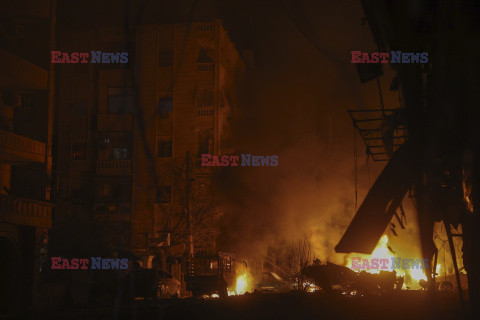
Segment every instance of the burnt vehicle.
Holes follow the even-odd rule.
[[[137,298],[152,299],[162,298],[179,297],[181,285],[179,281],[174,278],[171,274],[162,270],[150,269],[137,269],[129,273],[125,279],[125,287],[128,298],[130,300]]]
[[[218,252],[216,255],[209,255],[199,254],[194,257],[189,267],[187,281],[187,290],[191,291],[194,297],[205,295],[211,296],[213,294],[217,294],[221,297],[228,297],[228,292],[227,288],[234,287],[236,283],[236,262],[234,254]]]
[[[260,293],[272,293],[287,292],[291,291],[295,289],[295,281],[288,281],[283,279],[277,274],[273,272],[262,272],[262,281],[256,284],[256,291]]]
[[[158,270],[156,279],[157,287],[157,298],[180,297],[181,291],[181,282],[176,279],[169,273],[162,270]]]
[[[342,293],[356,291],[363,293],[369,293],[374,294],[394,291],[402,288],[404,281],[404,277],[397,276],[396,271],[381,271],[377,274],[369,273],[365,271],[358,273],[346,267],[331,263],[322,264],[316,259],[313,264],[306,267],[302,272],[306,277],[310,279],[327,294],[332,294],[337,291]]]

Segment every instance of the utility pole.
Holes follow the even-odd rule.
[[[46,201],[51,201],[52,168],[52,162],[53,130],[55,95],[55,64],[50,63],[48,75],[48,111],[47,136],[45,154],[45,159],[44,192],[44,197]],[[56,0],[50,0],[50,52],[54,51],[56,44],[55,40],[56,32]]]
[[[188,222],[188,257],[190,267],[193,260],[194,252],[193,233],[192,216],[190,200],[191,190],[191,180],[190,173],[191,175],[190,160],[190,155],[189,151],[186,151],[186,178],[185,199],[184,208],[186,211]]]

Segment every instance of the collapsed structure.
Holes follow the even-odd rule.
[[[367,195],[343,237],[336,247],[337,252],[371,253],[408,192],[416,204],[422,244],[422,256],[430,260],[429,269],[433,271],[437,249],[432,238],[434,222],[444,221],[459,283],[459,279],[450,226],[462,225],[463,251],[463,260],[468,276],[469,296],[475,316],[480,314],[479,246],[480,232],[479,204],[480,200],[480,178],[478,165],[480,154],[480,133],[478,127],[480,96],[478,92],[479,78],[477,57],[478,52],[479,12],[470,1],[442,2],[416,1],[380,1],[362,0],[362,5],[379,51],[400,50],[404,52],[428,52],[429,64],[398,63],[393,66],[397,76],[391,88],[398,82],[401,93],[402,109],[397,122],[383,112],[383,121],[375,128],[370,130],[380,142],[390,160]],[[404,124],[407,141],[399,143],[393,133]],[[427,272],[426,276],[430,281],[430,288],[434,288],[432,278],[433,272]],[[366,139],[368,153],[375,155],[369,145]]]

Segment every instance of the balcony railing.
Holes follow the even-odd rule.
[[[51,203],[40,201],[15,197],[1,194],[0,197],[0,222],[3,221],[10,223],[27,226],[51,228],[52,224],[52,208],[55,206]]]
[[[22,88],[47,90],[48,75],[47,71],[20,57],[10,52],[0,48],[0,56],[1,82],[5,84],[5,85],[18,86]]]
[[[214,114],[214,108],[212,107],[207,107],[205,108],[198,108],[196,111],[196,115],[199,116],[213,116]]]
[[[215,63],[211,62],[207,62],[209,63],[197,63],[196,70],[199,71],[210,71],[215,69]]]
[[[197,30],[200,31],[214,31],[215,29],[215,23],[198,23],[197,26]]]
[[[127,35],[126,32],[125,27],[119,26],[108,26],[110,27],[105,27],[100,29],[100,35],[102,40],[105,41],[117,42],[125,40]]]
[[[131,174],[133,165],[132,160],[101,160],[97,161],[97,174]]]
[[[199,23],[198,22],[197,27],[198,36],[202,38],[211,38],[211,39],[215,37],[215,23]]]
[[[28,161],[43,162],[45,158],[46,147],[44,143],[25,137],[16,134],[8,131],[0,130],[0,153],[4,153],[0,158],[1,160],[5,157],[9,159],[8,162],[24,161]]]

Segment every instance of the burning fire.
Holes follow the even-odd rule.
[[[250,281],[249,282],[249,277],[247,273],[242,273],[244,274],[239,275],[236,280],[235,288],[229,288],[228,292],[228,296],[241,295],[245,294],[249,289]]]
[[[390,253],[388,246],[389,239],[387,235],[383,235],[371,255],[359,254],[352,254],[347,257],[350,258],[351,256],[358,257],[365,259],[371,259],[375,258],[382,259],[387,259],[390,261],[393,256]],[[427,280],[423,269],[395,269],[397,276],[405,276],[404,290],[407,284],[417,286],[419,280]],[[380,273],[380,269],[364,269],[364,271],[374,274]],[[363,270],[356,270],[352,269],[352,259],[348,259],[347,267],[353,270],[358,272]],[[440,268],[440,264],[437,264],[437,273]]]
[[[238,276],[236,280],[236,286],[235,291],[237,295],[239,295],[244,294],[247,290],[248,283],[247,276],[246,274],[241,274],[243,275]]]
[[[303,282],[304,287],[305,287],[307,292],[309,293],[313,293],[317,290],[319,290],[319,287],[312,283],[308,281],[304,281],[306,282]]]
[[[392,256],[389,251],[388,246],[388,237],[387,235],[383,235],[379,241],[379,242],[374,250],[371,255],[359,254],[355,254],[356,257],[359,257],[363,259],[371,259],[375,258],[382,259],[386,259],[390,260]],[[378,273],[381,271],[378,269],[366,269],[365,271],[369,272],[370,273]],[[353,270],[352,267],[352,259],[348,259],[347,267]]]

